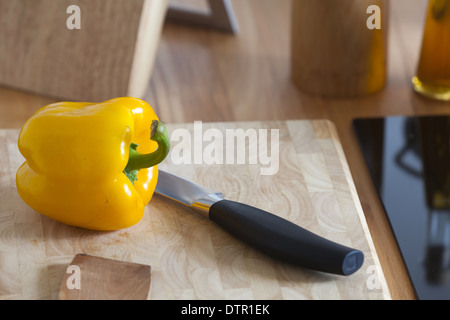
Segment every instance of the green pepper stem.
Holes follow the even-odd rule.
[[[164,160],[168,153],[170,148],[170,143],[166,128],[163,122],[154,120],[151,125],[151,132],[150,139],[158,143],[158,148],[154,152],[147,154],[142,154],[136,150],[137,145],[133,143],[130,146],[129,155],[129,159],[126,167],[124,171],[126,174],[135,171],[146,168],[152,167],[158,164]]]

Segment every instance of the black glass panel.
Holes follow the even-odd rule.
[[[362,151],[374,184],[378,192],[404,260],[418,299],[450,299],[450,116],[431,116],[429,117],[394,117],[363,119],[356,119],[353,124]]]

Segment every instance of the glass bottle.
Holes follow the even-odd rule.
[[[413,77],[412,81],[414,90],[424,96],[440,100],[445,100],[450,101],[450,0],[430,0],[428,6],[422,45],[421,53],[416,76]]]

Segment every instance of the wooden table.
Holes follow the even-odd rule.
[[[189,123],[195,120],[212,121],[264,121],[294,119],[330,119],[336,126],[358,193],[362,206],[393,299],[415,299],[412,288],[388,222],[371,182],[351,126],[352,119],[360,117],[407,114],[450,114],[450,104],[425,99],[412,92],[410,81],[415,72],[419,53],[425,15],[426,0],[400,0],[390,1],[388,63],[388,75],[386,87],[380,93],[356,99],[328,99],[302,94],[290,81],[289,49],[290,5],[292,0],[235,0],[233,3],[241,31],[235,36],[218,32],[165,23],[153,74],[145,99],[154,106],[161,118],[168,123]],[[0,87],[0,128],[18,128],[38,107],[56,100],[11,90]]]

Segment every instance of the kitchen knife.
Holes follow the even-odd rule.
[[[342,275],[350,275],[357,271],[363,264],[364,256],[362,252],[336,243],[321,237],[293,223],[278,216],[245,204],[227,200],[222,193],[211,190],[187,180],[159,169],[159,175],[155,193],[185,205],[208,218],[239,239],[272,257],[307,268],[319,271]]]

